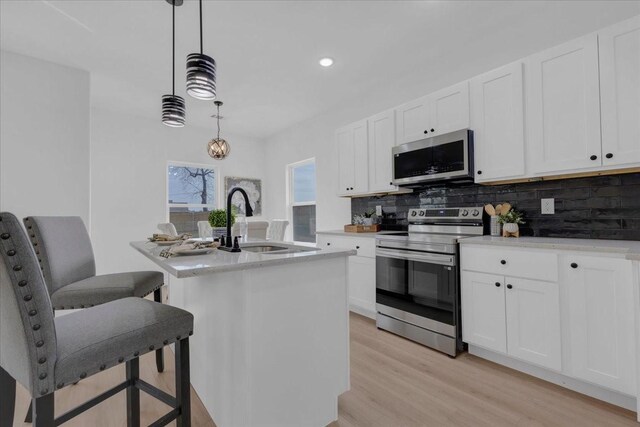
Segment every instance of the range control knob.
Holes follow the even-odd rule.
[[[417,211],[413,210],[412,210],[410,214],[413,218],[414,217],[417,215]]]
[[[474,209],[472,212],[472,216],[477,217],[480,213],[481,212],[477,209]]]
[[[425,212],[424,210],[420,210],[419,212],[419,216],[425,216]]]
[[[463,209],[462,211],[461,209],[461,216],[465,216],[464,217],[468,216],[469,212],[467,209]]]

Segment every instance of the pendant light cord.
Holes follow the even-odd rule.
[[[175,6],[175,1],[173,1],[172,4],[172,95],[176,96],[175,95]]]
[[[220,106],[221,105],[217,104],[217,138],[219,141],[220,137],[220,114],[219,110]]]
[[[199,3],[200,24],[200,54],[203,54],[203,34],[202,15],[202,0],[200,0]]]

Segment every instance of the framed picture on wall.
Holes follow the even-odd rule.
[[[262,216],[262,186],[261,179],[237,177],[226,177],[225,179],[225,195],[224,199],[226,202],[226,196],[230,190],[236,187],[242,188],[248,195],[253,211],[254,216]],[[232,204],[238,208],[238,214],[245,215],[244,199],[238,191],[233,197]]]

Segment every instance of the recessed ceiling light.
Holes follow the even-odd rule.
[[[332,58],[326,57],[319,60],[319,64],[324,67],[329,67],[333,65],[334,61]]]

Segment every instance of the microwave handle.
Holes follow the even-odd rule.
[[[455,266],[455,259],[452,255],[447,255],[428,253],[418,253],[410,251],[394,250],[389,250],[381,248],[377,248],[376,253],[377,256],[400,259],[410,261],[423,262],[442,265]]]

